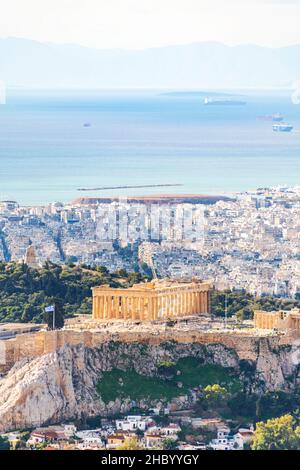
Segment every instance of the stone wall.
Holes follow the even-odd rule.
[[[262,336],[254,332],[234,331],[229,332],[199,331],[195,330],[191,329],[187,330],[172,328],[167,328],[159,330],[144,331],[140,330],[131,331],[130,328],[113,333],[104,329],[97,331],[60,330],[54,331],[42,331],[17,335],[14,339],[0,341],[1,358],[0,365],[0,372],[7,372],[16,362],[26,358],[32,358],[54,352],[66,345],[82,345],[89,348],[95,348],[104,343],[111,341],[125,343],[142,343],[152,345],[158,345],[164,342],[171,341],[189,344],[193,343],[206,344],[222,344],[231,349],[236,351],[240,359],[256,360],[259,344]],[[277,335],[269,336],[268,340],[272,345],[275,348],[285,344],[287,345],[299,340],[299,335]]]

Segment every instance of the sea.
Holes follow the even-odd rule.
[[[199,194],[230,195],[236,192],[252,190],[259,187],[280,186],[300,186],[300,106],[292,103],[291,92],[285,90],[259,91],[255,90],[219,91],[217,95],[208,91],[178,92],[162,90],[113,91],[83,90],[20,90],[8,90],[6,105],[0,105],[0,200],[15,200],[24,205],[39,205],[57,201],[68,202],[81,196],[123,196],[157,194]],[[245,106],[205,106],[203,100],[205,96],[226,96],[230,94],[247,102]],[[290,133],[274,133],[271,120],[260,117],[282,112],[285,121],[293,125],[295,129]],[[156,185],[174,184],[182,186],[164,187],[78,191],[79,188]]]

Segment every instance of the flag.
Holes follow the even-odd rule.
[[[49,313],[50,312],[54,312],[55,308],[55,306],[53,305],[49,305],[51,306],[47,306],[45,309],[45,312]]]

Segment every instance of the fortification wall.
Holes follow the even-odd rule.
[[[117,332],[110,332],[105,330],[93,331],[64,330],[52,331],[42,331],[23,334],[18,335],[13,339],[2,341],[0,347],[1,354],[0,367],[0,372],[5,372],[11,368],[16,362],[23,359],[32,358],[53,352],[67,344],[72,345],[82,344],[89,348],[96,348],[101,344],[110,341],[129,343],[136,342],[155,345],[168,341],[175,341],[180,343],[221,344],[236,351],[240,359],[256,360],[261,342],[264,337],[242,331],[238,332],[223,332],[184,330],[171,328],[159,331],[130,331],[130,329]],[[289,343],[300,337],[284,335],[268,336],[268,341],[274,349],[281,345]]]

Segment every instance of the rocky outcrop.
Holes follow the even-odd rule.
[[[274,391],[279,389],[292,390],[299,381],[300,353],[300,341],[298,340],[294,341],[289,344],[278,344],[275,338],[261,338],[258,343],[258,351],[256,363],[256,377],[257,387],[258,385],[259,381],[263,390]]]
[[[75,346],[65,346],[55,352],[38,357],[32,360],[25,360],[16,364],[0,382],[0,431],[35,427],[41,425],[60,422],[64,420],[75,420],[100,415],[105,416],[130,410],[131,403],[129,399],[117,400],[105,404],[96,391],[96,386],[102,372],[116,368],[124,370],[134,369],[140,374],[151,376],[156,375],[158,364],[162,361],[171,360],[176,362],[183,357],[191,356],[206,364],[217,364],[227,367],[235,368],[243,377],[243,367],[236,351],[222,344],[188,344],[167,342],[156,345],[132,343],[107,342],[96,348],[87,348],[81,345]],[[250,379],[261,391],[281,388],[291,389],[297,379],[298,366],[297,359],[300,349],[300,345],[288,346],[274,345],[271,339],[260,339],[257,346],[257,357],[253,364],[254,375]]]

